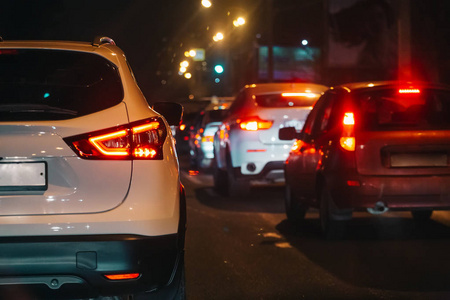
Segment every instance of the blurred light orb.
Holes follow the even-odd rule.
[[[211,7],[212,6],[212,2],[209,0],[202,0],[201,2],[202,6],[206,7],[207,8]]]
[[[216,65],[214,68],[215,72],[219,74],[223,73],[224,69],[222,65]]]
[[[190,58],[191,57],[195,57],[197,53],[195,50],[190,50],[189,53]]]
[[[216,42],[220,41],[224,39],[224,37],[223,33],[219,32],[213,37],[214,42],[215,41]]]
[[[219,78],[215,78],[215,83],[220,83],[220,79]]]
[[[189,62],[185,60],[186,61],[182,61],[180,64],[181,67],[187,68],[189,66]]]
[[[301,42],[303,46],[304,46],[308,45],[308,41],[305,39],[303,40],[301,41],[303,42]]]
[[[185,73],[184,76],[186,79],[190,79],[192,76],[192,74],[190,73]]]

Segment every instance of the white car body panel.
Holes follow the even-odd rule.
[[[258,106],[255,100],[256,95],[263,95],[289,93],[310,93],[315,94],[317,98],[328,88],[322,85],[303,83],[269,83],[267,84],[259,84],[249,85],[242,89],[239,96],[237,96],[235,102],[244,99],[244,94],[247,104],[237,111],[233,111],[233,105],[230,109],[230,115],[224,121],[217,136],[217,142],[215,139],[215,154],[217,158],[217,166],[223,170],[227,169],[227,155],[230,155],[231,163],[229,167],[238,168],[242,175],[257,175],[261,173],[266,165],[272,162],[284,162],[287,158],[292,145],[294,141],[285,141],[279,140],[278,135],[279,129],[285,127],[295,127],[300,131],[312,107],[310,106],[276,107],[266,107]],[[257,117],[263,120],[273,121],[271,128],[254,131],[248,131],[240,129],[236,124],[237,120],[246,118],[244,117]],[[273,170],[265,177],[282,177],[282,170]],[[249,164],[252,164],[251,170],[247,169]],[[274,172],[278,174],[270,174]]]
[[[155,236],[177,233],[179,217],[180,185],[179,168],[172,135],[166,121],[167,135],[163,148],[164,156],[162,160],[124,160],[120,161],[82,159],[64,142],[63,138],[122,125],[160,115],[151,109],[141,92],[128,68],[123,52],[117,47],[105,45],[95,48],[90,43],[68,42],[24,42],[18,41],[5,43],[2,47],[7,48],[63,49],[86,52],[94,52],[110,60],[117,65],[124,89],[124,97],[122,103],[102,111],[72,119],[51,121],[0,122],[0,152],[1,162],[20,162],[45,161],[48,166],[48,188],[45,192],[33,191],[0,191],[0,236],[114,234],[133,234]]]

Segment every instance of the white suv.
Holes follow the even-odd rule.
[[[124,54],[110,38],[102,37],[91,43],[52,41],[0,41],[0,294],[4,297],[19,293],[26,298],[89,298],[116,295],[156,296],[165,298],[184,299],[184,258],[185,206],[184,190],[179,177],[179,167],[169,125],[179,124],[183,108],[175,103],[160,103],[151,108],[139,89]]]
[[[283,141],[278,138],[279,129],[285,127],[294,127],[300,130],[303,126],[304,122],[312,107],[321,94],[327,90],[327,86],[309,83],[267,83],[247,85],[239,92],[229,110],[229,114],[224,120],[214,139],[214,154],[215,160],[213,165],[214,183],[215,188],[221,193],[233,196],[248,192],[251,180],[284,181],[284,164],[292,145],[292,141]]]

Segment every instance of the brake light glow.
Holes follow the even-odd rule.
[[[89,138],[89,142],[99,151],[104,155],[109,156],[115,156],[113,155],[122,156],[126,156],[129,154],[127,146],[127,141],[122,138],[127,136],[127,130],[121,130],[110,134],[107,134]]]
[[[344,113],[343,122],[343,130],[342,135],[340,138],[340,146],[345,150],[350,151],[354,151],[356,143],[354,133],[354,128],[355,122],[354,113],[352,112],[346,112]]]
[[[346,125],[354,125],[355,123],[354,118],[354,114],[351,112],[346,112],[344,115],[343,124]]]
[[[415,88],[405,88],[403,89],[399,89],[399,94],[420,94],[421,91],[419,89]]]
[[[300,152],[300,150],[304,144],[305,143],[301,140],[296,140],[292,146],[291,149],[292,152]]]
[[[313,98],[317,97],[317,94],[309,92],[301,92],[297,93],[281,93],[282,97],[304,97]]]
[[[153,118],[135,122],[129,124],[108,129],[70,137],[64,139],[69,146],[76,152],[78,156],[88,159],[123,159],[127,160],[136,159],[152,159],[161,160],[163,157],[162,149],[167,133],[163,121],[159,118]]]
[[[258,117],[251,117],[243,119],[238,119],[237,122],[242,130],[253,131],[270,129],[273,123],[273,121],[265,120],[263,120]]]
[[[348,151],[354,151],[355,149],[355,138],[353,137],[341,137],[340,140],[340,146],[344,149]]]
[[[214,136],[203,136],[201,139],[202,142],[213,142],[214,140]]]
[[[140,277],[140,273],[126,273],[122,274],[108,274],[104,275],[107,279],[112,280],[124,280],[135,279],[139,277]]]

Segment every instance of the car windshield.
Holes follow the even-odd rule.
[[[255,100],[258,106],[265,107],[274,107],[272,108],[281,107],[309,107],[313,106],[317,99],[319,98],[320,94],[306,93],[285,93],[281,94],[272,94],[256,95]]]
[[[400,129],[405,130],[411,129],[412,130],[422,129],[426,130],[441,129],[446,129],[450,128],[450,103],[449,92],[445,91],[428,89],[416,89],[401,93],[399,89],[385,89],[372,92],[364,92],[357,96],[359,100],[362,114],[361,118],[365,125],[365,129],[370,130],[396,130]]]
[[[52,120],[67,119],[85,115],[111,107],[121,102],[123,98],[123,91],[117,67],[109,61],[95,54],[71,51],[36,49],[2,49],[0,53],[0,119],[6,121],[41,120]]]

